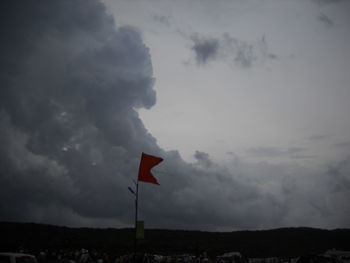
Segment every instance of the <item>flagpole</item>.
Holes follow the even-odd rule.
[[[135,256],[136,258],[137,249],[138,249],[137,245],[138,233],[138,197],[139,183],[140,181],[145,182],[156,184],[159,184],[155,177],[152,175],[151,170],[152,168],[164,160],[161,158],[146,154],[142,152],[137,181],[134,181],[136,188],[136,192],[134,192],[132,188],[128,187],[129,191],[134,195],[135,195],[135,229],[134,250]],[[143,224],[142,226],[142,232],[143,230]]]
[[[136,187],[135,204],[135,225],[134,242],[134,252],[136,256],[137,250],[137,228],[138,212],[138,194],[139,180],[137,180]]]

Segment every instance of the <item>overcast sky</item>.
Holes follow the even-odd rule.
[[[7,0],[1,2],[0,88],[0,221],[35,222],[74,226],[111,227],[129,227],[133,225],[133,197],[127,190],[137,175],[141,152],[163,157],[165,161],[153,170],[161,186],[144,183],[140,184],[140,219],[144,219],[146,228],[192,229],[216,231],[304,226],[334,229],[350,227],[350,35],[350,1],[342,0],[201,0],[59,0]]]

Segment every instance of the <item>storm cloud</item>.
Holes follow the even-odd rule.
[[[193,40],[194,44],[192,48],[196,55],[196,60],[198,64],[204,64],[211,60],[215,59],[216,58],[218,54],[219,44],[218,40],[214,39],[197,38],[199,37],[194,35]]]
[[[36,0],[20,1],[9,0],[1,2],[0,83],[0,160],[0,221],[26,221],[78,226],[105,226],[118,227],[133,226],[133,200],[127,188],[133,184],[132,179],[136,178],[141,152],[161,156],[165,160],[155,170],[160,186],[145,184],[140,185],[140,217],[145,219],[146,227],[215,230],[229,230],[247,228],[268,228],[295,225],[308,225],[326,227],[349,224],[348,216],[343,216],[350,190],[338,187],[340,182],[348,182],[348,162],[335,164],[320,171],[307,172],[303,167],[253,163],[235,156],[224,165],[217,163],[207,152],[197,151],[194,156],[195,163],[185,162],[177,151],[165,151],[158,146],[156,138],[150,134],[139,117],[138,110],[142,108],[148,109],[156,104],[156,96],[150,52],[137,29],[129,26],[118,26],[107,12],[104,5],[94,0],[64,0],[58,1]],[[253,45],[228,36],[218,40],[201,40],[191,49],[198,54],[198,62],[206,63],[215,58],[222,42],[230,51],[235,50],[230,57],[232,61],[243,67],[251,67],[259,56],[269,56],[264,37]],[[279,150],[271,149],[267,151],[271,155],[303,153],[303,148],[290,148]],[[326,206],[328,214],[318,210]],[[317,184],[313,185],[315,176],[319,176]],[[328,186],[330,180],[336,181],[332,186]]]
[[[277,59],[277,55],[269,51],[265,36],[258,40],[252,43],[245,41],[243,41],[226,33],[220,38],[200,37],[197,33],[190,38],[193,42],[192,50],[195,52],[195,59],[198,65],[206,64],[217,59],[242,68],[250,68],[253,66],[259,61],[266,59]]]
[[[124,189],[134,172],[141,151],[160,153],[155,140],[145,129],[135,109],[141,107],[150,108],[155,102],[155,93],[153,87],[152,67],[148,50],[143,43],[137,30],[129,27],[116,28],[111,16],[107,15],[104,6],[96,1],[6,1],[2,3],[1,28],[2,35],[1,50],[1,96],[0,117],[3,146],[1,150],[1,182],[4,187],[1,193],[2,220],[53,221],[56,223],[77,223],[81,220],[93,221],[97,218],[126,222],[131,213],[124,209],[129,199],[124,198]],[[49,211],[54,209],[61,217]]]

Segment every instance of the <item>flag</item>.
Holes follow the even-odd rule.
[[[143,153],[142,154],[139,169],[138,181],[148,182],[150,183],[159,184],[157,180],[153,175],[151,172],[151,169],[158,164],[163,161],[163,159],[159,157],[157,157]]]

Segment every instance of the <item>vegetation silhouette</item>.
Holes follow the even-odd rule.
[[[328,249],[350,250],[350,229],[339,229],[331,230],[300,227],[296,228],[284,228],[269,230],[241,231],[227,232],[216,232],[173,230],[145,229],[145,239],[140,241],[138,249],[142,252],[161,254],[177,254],[186,253],[199,254],[205,251],[210,255],[214,256],[231,251],[238,251],[249,257],[268,257],[273,256],[294,257],[304,255],[322,253]],[[13,251],[22,248],[38,252],[43,249],[78,249],[82,248],[102,250],[114,254],[124,254],[132,252],[134,247],[134,228],[119,229],[105,228],[73,228],[41,224],[27,223],[0,222],[0,231],[1,235],[0,246],[0,251]]]

